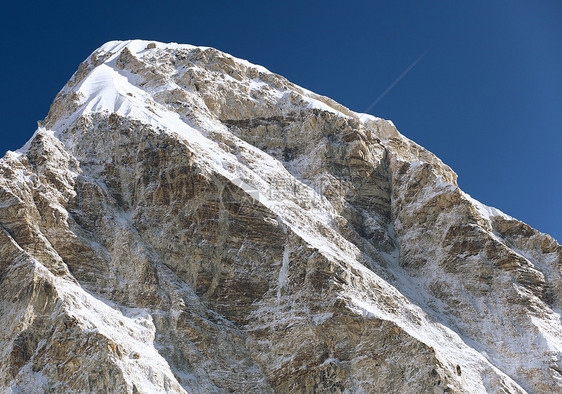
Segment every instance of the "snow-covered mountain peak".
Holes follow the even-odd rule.
[[[561,247],[552,238],[464,194],[456,185],[456,174],[432,154],[400,134],[390,121],[354,112],[328,98],[314,94],[263,68],[211,48],[135,40],[109,42],[92,53],[58,94],[46,119],[23,149],[0,160],[0,298],[0,315],[8,324],[1,333],[0,390],[22,391],[217,392],[352,392],[553,392],[561,388]]]

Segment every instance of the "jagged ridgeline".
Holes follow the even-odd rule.
[[[552,393],[562,391],[561,247],[553,238],[471,198],[457,187],[456,174],[432,154],[400,134],[389,121],[351,111],[332,100],[295,85],[270,71],[211,48],[137,41],[106,43],[88,58],[54,100],[50,112],[29,142],[17,152],[8,152],[0,162],[0,392],[32,393],[93,392],[137,393],[170,392],[207,393],[211,392],[518,393]]]

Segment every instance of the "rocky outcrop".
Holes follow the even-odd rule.
[[[132,41],[106,43],[86,60],[56,98],[49,113],[29,143],[18,152],[8,152],[0,162],[0,317],[5,323],[0,331],[0,390],[16,392],[414,392],[554,392],[562,390],[561,247],[555,240],[492,208],[480,204],[458,189],[455,173],[432,154],[398,133],[391,122],[351,111],[329,99],[300,88],[270,71],[210,48]]]

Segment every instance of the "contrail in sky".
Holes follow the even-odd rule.
[[[395,87],[398,82],[406,76],[409,71],[428,53],[426,52],[422,54],[416,59],[386,88],[368,108],[363,112],[368,113],[386,94]]]

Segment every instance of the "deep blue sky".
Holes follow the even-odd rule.
[[[147,1],[69,2],[53,1],[4,2],[0,22],[2,59],[0,63],[3,93],[1,109],[0,156],[6,149],[18,149],[35,132],[37,120],[45,117],[52,100],[83,60],[95,49],[108,40],[137,38],[211,46],[262,65],[313,91],[333,98],[353,110],[364,111],[419,55],[426,54],[407,75],[369,112],[393,121],[402,133],[435,153],[458,173],[461,188],[483,203],[494,206],[561,240],[562,152],[562,2],[558,0],[384,1],[291,1],[275,2],[253,1],[190,1]]]

